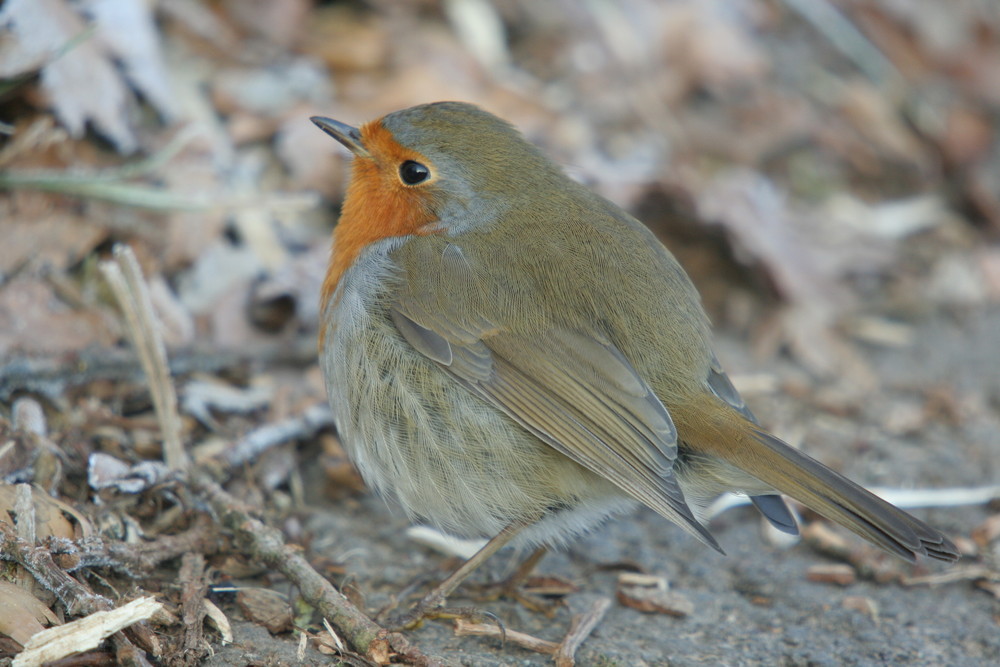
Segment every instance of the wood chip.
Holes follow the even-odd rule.
[[[109,636],[130,625],[149,619],[161,609],[162,605],[149,596],[137,599],[112,611],[99,611],[67,624],[50,628],[34,634],[25,646],[25,650],[13,659],[13,667],[34,667],[95,648]]]
[[[983,580],[976,582],[975,586],[980,589],[985,591],[993,596],[995,599],[1000,600],[1000,581],[986,580]]]
[[[237,602],[247,619],[264,626],[272,635],[291,630],[293,622],[293,615],[291,606],[283,597],[273,591],[258,588],[242,589],[237,596]]]
[[[205,607],[207,617],[213,622],[219,631],[222,637],[222,645],[233,644],[234,637],[230,623],[224,612],[216,605],[207,598],[202,601]]]
[[[972,530],[971,535],[974,542],[981,548],[985,548],[992,543],[1000,539],[1000,513],[989,517],[978,526]]]
[[[864,596],[846,596],[841,603],[843,608],[855,610],[864,614],[874,621],[878,621],[879,617],[879,608],[877,603],[871,598]]]
[[[806,577],[809,581],[846,586],[853,584],[857,578],[854,568],[848,565],[842,564],[825,564],[811,566],[807,571]]]
[[[694,612],[693,603],[684,595],[670,591],[667,580],[661,577],[631,573],[622,573],[619,578],[619,583],[616,595],[619,602],[623,605],[645,613],[659,613],[679,617],[685,617]]]

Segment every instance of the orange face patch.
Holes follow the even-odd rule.
[[[334,232],[332,259],[322,287],[321,303],[326,304],[332,296],[343,274],[356,260],[366,246],[383,239],[407,235],[433,233],[427,226],[435,220],[430,211],[427,189],[417,186],[407,186],[400,182],[398,172],[400,165],[409,159],[428,165],[425,157],[400,145],[378,119],[363,126],[360,130],[363,145],[372,158],[354,158],[351,179],[343,205],[339,222]]]

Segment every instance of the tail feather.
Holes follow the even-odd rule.
[[[889,552],[913,563],[918,554],[944,561],[955,561],[959,555],[953,543],[941,533],[792,447],[733,412],[722,413],[726,408],[716,402],[719,413],[710,426],[704,420],[694,428],[682,429],[683,421],[677,422],[684,441],[697,450],[712,454],[741,469],[781,492],[795,498],[814,511],[838,523]]]
[[[750,500],[754,505],[769,522],[774,527],[780,531],[792,535],[799,535],[799,529],[795,518],[782,497],[775,494],[750,496]]]
[[[760,459],[772,459],[775,455],[793,464],[797,470],[793,479],[786,472],[788,466],[760,466],[746,471],[804,503],[807,507],[840,524],[890,552],[910,561],[918,554],[949,561],[957,559],[957,550],[944,535],[780,440],[766,432],[756,431],[751,434],[754,441],[761,443],[770,455],[756,457]]]

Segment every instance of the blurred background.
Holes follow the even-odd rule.
[[[318,293],[350,164],[348,152],[308,122],[317,113],[356,125],[410,105],[447,99],[471,101],[512,122],[578,179],[638,216],[659,235],[691,274],[716,325],[721,357],[764,423],[865,483],[933,486],[982,484],[1000,477],[1000,14],[995,0],[460,0],[370,1],[250,0],[7,0],[0,2],[0,416],[14,420],[13,401],[28,396],[42,408],[49,437],[63,449],[63,472],[47,488],[85,502],[87,457],[101,451],[132,463],[159,454],[159,437],[147,389],[98,264],[121,242],[137,254],[164,334],[181,404],[181,435],[196,458],[211,456],[259,426],[301,414],[326,398],[314,356]],[[306,444],[321,455],[324,491],[340,499],[361,489],[328,429]],[[295,496],[295,443],[254,472],[267,503]],[[965,547],[975,552],[997,542],[1000,525]],[[967,534],[983,516],[957,522]]]
[[[907,319],[1000,300],[1000,136],[1000,11],[988,0],[958,2],[847,0],[627,1],[429,0],[313,3],[307,0],[82,0],[7,0],[0,11],[0,170],[0,225],[0,356],[66,354],[115,343],[121,336],[88,267],[115,242],[129,242],[159,289],[176,345],[211,343],[230,348],[285,340],[315,328],[317,290],[349,163],[347,152],[318,133],[307,117],[320,113],[355,125],[413,104],[446,99],[468,100],[512,121],[578,178],[635,213],[662,236],[696,280],[716,323],[752,341],[759,355],[786,350],[820,377],[849,372],[864,380],[864,365],[850,347],[851,338],[891,344],[905,339]]]

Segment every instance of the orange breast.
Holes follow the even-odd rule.
[[[355,262],[365,247],[383,239],[414,234],[428,234],[434,231],[429,225],[436,220],[430,209],[429,193],[425,187],[403,186],[398,177],[399,166],[408,159],[427,164],[427,158],[400,145],[378,119],[361,127],[362,143],[372,158],[355,158],[352,165],[352,174],[338,224],[334,231],[331,261],[324,280],[321,295],[321,311],[329,304],[343,275]],[[320,347],[322,348],[326,325],[320,330]]]

